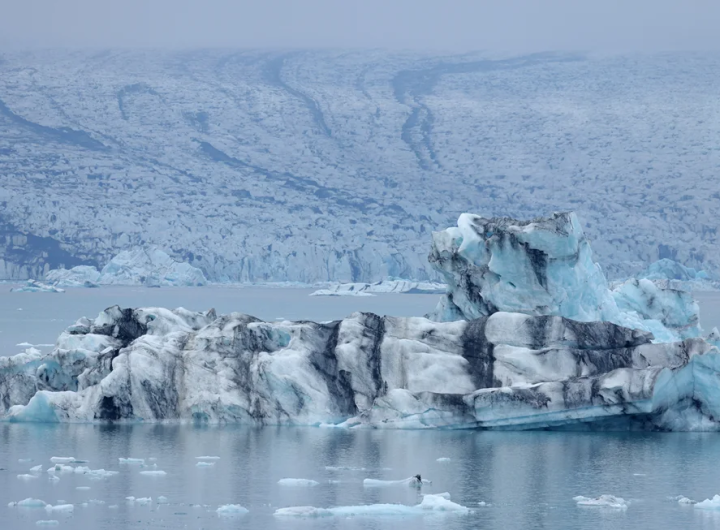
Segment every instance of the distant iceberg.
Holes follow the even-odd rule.
[[[39,292],[58,293],[62,293],[65,291],[57,286],[30,279],[20,287],[11,288],[11,292]]]
[[[424,282],[405,280],[384,280],[376,283],[343,283],[333,284],[326,288],[315,291],[309,296],[371,296],[375,294],[382,293],[423,294],[437,294],[444,293],[446,289],[445,284],[429,282]]]
[[[713,291],[720,290],[720,280],[714,277],[705,271],[698,271],[693,268],[687,267],[670,259],[664,258],[653,263],[641,272],[635,275],[635,279],[647,279],[652,281],[662,288],[690,291]]]
[[[58,269],[49,271],[46,275],[46,281],[65,287],[94,287],[98,285],[142,285],[151,287],[170,286],[202,286],[208,284],[203,271],[186,263],[176,262],[165,252],[156,248],[137,248],[121,252],[99,271],[95,267],[87,266],[80,266],[69,269]]]
[[[0,360],[0,417],[10,421],[166,421],[387,428],[538,429],[720,431],[720,356],[714,331],[705,340],[697,321],[697,306],[688,293],[666,290],[649,280],[633,280],[612,292],[573,213],[527,221],[462,215],[456,227],[434,234],[430,260],[447,279],[448,287],[433,320],[420,317],[399,318],[359,312],[335,322],[283,321],[265,322],[246,314],[217,315],[214,310],[201,313],[179,309],[110,307],[93,319],[82,318],[60,335],[51,354],[33,351]]]

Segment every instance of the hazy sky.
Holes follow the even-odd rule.
[[[465,50],[483,49],[516,51],[559,49],[620,51],[625,50],[720,50],[720,0],[0,0],[0,46],[6,48],[45,47],[270,47],[275,48],[318,47]]]

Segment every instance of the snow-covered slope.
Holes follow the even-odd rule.
[[[83,319],[60,336],[55,350],[44,357],[35,351],[0,360],[0,414],[13,421],[178,420],[259,424],[305,424],[338,423],[403,428],[443,427],[526,428],[562,427],[685,430],[719,430],[720,390],[715,382],[720,374],[720,352],[700,338],[669,344],[650,344],[651,335],[602,322],[582,323],[560,318],[499,312],[476,320],[440,323],[421,318],[397,318],[358,313],[340,321],[322,324],[307,322],[265,322],[237,313],[218,317],[214,314],[152,308],[122,310],[116,306],[101,313],[94,321]]]
[[[210,280],[259,281],[375,281],[385,278],[438,279],[426,261],[428,233],[450,225],[463,211],[528,218],[557,210],[575,210],[585,222],[597,256],[611,278],[627,277],[659,258],[672,258],[694,268],[715,271],[720,268],[717,222],[720,160],[717,85],[718,55],[685,54],[603,57],[552,55],[505,57],[333,52],[134,51],[2,53],[0,65],[0,278],[41,278],[48,269],[81,265],[103,266],[122,250],[157,245],[177,260],[201,268]]]

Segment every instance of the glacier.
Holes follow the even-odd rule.
[[[121,252],[113,258],[99,271],[94,267],[83,265],[74,267],[70,269],[54,269],[47,272],[44,279],[58,287],[95,287],[99,285],[141,285],[153,287],[166,286],[202,286],[207,284],[207,280],[202,270],[187,263],[175,261],[165,252],[158,248],[137,248]]]
[[[266,322],[242,313],[195,312],[184,309],[109,307],[93,319],[82,318],[60,335],[52,352],[45,354],[31,348],[21,355],[0,359],[0,418],[9,421],[78,422],[110,421],[143,422],[243,423],[254,425],[333,425],[346,428],[547,429],[698,431],[720,431],[720,359],[715,330],[705,339],[697,322],[698,308],[689,293],[660,287],[648,279],[632,279],[611,291],[575,213],[561,213],[528,221],[461,214],[456,227],[434,233],[429,260],[448,282],[434,317],[393,317],[360,312],[333,322],[287,321]]]
[[[443,293],[446,289],[445,284],[434,282],[422,282],[407,280],[388,279],[372,283],[336,283],[313,292],[309,296],[368,296],[380,293],[432,294]]]
[[[627,278],[662,257],[714,273],[720,271],[717,168],[713,142],[720,134],[720,121],[707,118],[716,115],[717,77],[720,55],[713,53],[504,55],[331,50],[320,51],[242,50],[58,50],[3,51],[0,61],[0,279],[41,279],[48,270],[85,264],[100,269],[118,252],[155,244],[173,258],[201,269],[213,282],[373,282],[389,277],[438,281],[426,258],[429,233],[454,223],[461,211],[529,218],[555,210],[576,210],[610,279]]]

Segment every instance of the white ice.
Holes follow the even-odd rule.
[[[720,495],[716,495],[711,499],[707,499],[703,501],[698,502],[694,504],[694,507],[698,509],[709,510],[720,510]]]
[[[333,516],[342,517],[365,516],[414,516],[426,514],[452,513],[459,514],[468,514],[471,510],[464,506],[453,502],[441,495],[425,495],[419,505],[411,506],[396,504],[379,504],[335,507],[331,508],[319,508],[311,506],[302,506],[282,508],[275,511],[274,515],[278,517],[326,517]]]
[[[39,520],[34,523],[38,526],[55,526],[59,525],[59,521],[55,520]]]
[[[589,506],[604,507],[616,509],[626,509],[629,503],[622,498],[611,495],[601,495],[596,498],[590,498],[581,496],[577,496],[572,499],[576,502],[578,506]]]
[[[223,516],[228,516],[241,515],[245,514],[249,512],[249,510],[242,506],[237,504],[227,504],[219,507],[216,511],[217,514]]]
[[[165,471],[159,470],[147,470],[145,471],[140,471],[140,474],[146,476],[158,477],[165,476],[167,473]]]
[[[451,462],[451,459],[447,457],[441,457],[437,459],[436,458],[436,462],[441,463],[446,463]]]
[[[74,511],[74,504],[58,504],[56,505],[46,505],[45,510],[49,512],[58,512],[69,513]]]
[[[319,485],[319,482],[309,479],[286,478],[278,480],[278,485],[282,486],[293,487],[313,487]]]
[[[7,505],[10,507],[14,507],[16,506],[28,508],[42,508],[46,506],[45,502],[41,500],[32,498],[27,498],[20,501],[15,502],[11,502]]]

